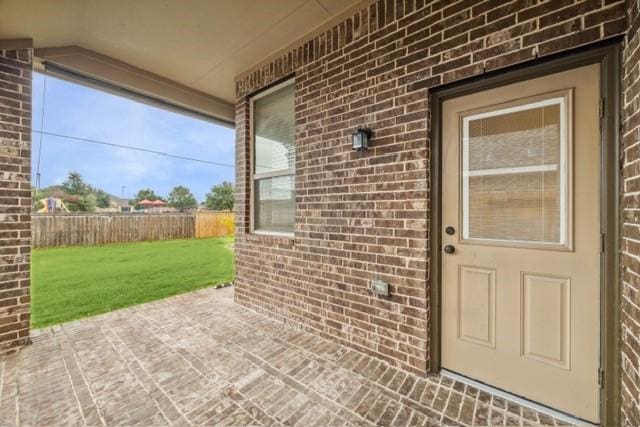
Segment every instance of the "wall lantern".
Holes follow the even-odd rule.
[[[371,138],[372,133],[370,129],[366,128],[358,128],[352,135],[352,150],[357,151],[367,150],[369,146],[369,142]]]

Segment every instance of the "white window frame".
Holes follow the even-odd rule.
[[[249,158],[250,166],[250,234],[292,238],[295,236],[295,231],[287,232],[258,229],[255,228],[256,206],[255,202],[256,198],[256,180],[285,176],[292,176],[295,190],[295,168],[284,169],[279,171],[270,172],[256,173],[255,160],[255,101],[263,97],[295,83],[295,78],[290,78],[268,89],[258,93],[250,97],[250,110],[249,114],[250,128],[250,145],[249,150],[250,154]],[[295,196],[294,198],[294,229],[295,227]]]
[[[461,243],[466,243],[496,246],[540,248],[563,250],[573,250],[573,232],[572,228],[573,218],[572,188],[573,184],[572,157],[573,146],[572,135],[573,114],[572,109],[573,89],[569,89],[527,98],[511,103],[485,108],[480,111],[463,113],[461,117],[460,148],[460,217]],[[560,157],[559,161],[560,173],[560,242],[551,242],[478,238],[469,237],[469,177],[480,174],[464,172],[468,171],[469,153],[469,123],[474,120],[538,108],[551,105],[560,105]],[[552,170],[551,165],[543,165],[536,167],[540,170]],[[524,168],[509,168],[515,170],[507,170],[499,171],[504,173],[523,172],[516,170]]]

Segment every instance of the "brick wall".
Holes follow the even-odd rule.
[[[498,0],[470,1],[381,0],[303,45],[237,80],[237,241],[236,299],[239,303],[340,341],[410,371],[424,373],[429,364],[428,333],[430,319],[428,295],[429,259],[428,237],[429,209],[429,108],[426,89],[625,33],[626,27],[624,0],[551,0]],[[294,73],[296,78],[296,224],[295,239],[249,235],[249,94]],[[361,124],[374,129],[374,148],[362,153],[351,152],[350,133]],[[376,276],[390,283],[392,296],[389,300],[373,297],[368,290],[368,282]]]
[[[32,52],[29,48],[18,50],[0,50],[0,352],[6,351],[28,342],[30,317],[29,302],[30,223],[31,190],[30,175],[31,151],[31,96]]]
[[[624,155],[624,161],[622,183],[623,194],[622,203],[622,219],[622,311],[621,315],[622,329],[622,382],[622,422],[626,425],[635,426],[640,425],[640,247],[640,196],[638,192],[640,177],[640,3],[636,0],[628,0],[627,6],[629,29],[625,42],[625,48],[623,54],[622,106],[623,110],[622,148]]]

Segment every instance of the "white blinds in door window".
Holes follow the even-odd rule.
[[[565,95],[467,116],[462,118],[462,234],[464,239],[475,239],[496,242],[530,242],[560,245],[567,245],[568,199],[568,163],[567,104]]]

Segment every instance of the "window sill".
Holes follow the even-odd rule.
[[[281,237],[283,238],[294,239],[295,235],[295,233],[280,232],[272,231],[266,231],[254,230],[251,234],[262,236]]]
[[[244,235],[245,239],[251,242],[282,245],[286,247],[293,247],[295,244],[295,237],[294,233],[273,232],[263,231],[255,231]]]

